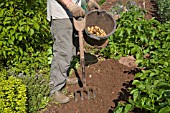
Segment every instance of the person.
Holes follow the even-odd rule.
[[[60,103],[66,103],[70,101],[69,97],[68,97],[61,92],[62,88],[67,84],[74,84],[78,83],[78,79],[75,77],[70,78],[68,74],[69,66],[70,68],[70,63],[75,55],[76,55],[76,50],[77,46],[73,43],[77,40],[74,36],[74,32],[73,17],[77,18],[78,17],[84,17],[85,15],[85,11],[81,6],[81,0],[74,1],[70,0],[47,0],[47,19],[50,23],[50,31],[52,35],[53,43],[53,57],[51,65],[50,74],[50,94],[55,100],[56,101]],[[99,9],[101,7],[93,0],[88,0],[87,3],[88,7],[92,9],[93,8]]]

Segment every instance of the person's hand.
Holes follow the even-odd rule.
[[[97,9],[101,9],[101,8],[98,3],[97,3],[93,0],[89,0],[88,2],[88,6],[89,10]]]
[[[68,7],[68,8],[72,14],[73,16],[74,17],[84,17],[85,13],[85,11],[78,5],[74,3],[71,3]]]

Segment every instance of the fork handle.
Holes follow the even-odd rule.
[[[86,85],[86,81],[85,72],[85,63],[84,50],[83,37],[83,32],[81,31],[77,32],[79,33],[79,41],[80,55],[80,61],[82,72],[82,77],[83,87],[87,86]]]

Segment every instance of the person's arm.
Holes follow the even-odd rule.
[[[57,0],[66,6],[70,11],[74,17],[83,17],[85,15],[85,11],[77,4],[76,5],[73,1],[72,3],[72,0]]]
[[[72,0],[56,0],[61,3],[67,7],[72,3]]]

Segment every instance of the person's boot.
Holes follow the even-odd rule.
[[[54,98],[56,102],[58,102],[62,104],[67,103],[70,101],[69,97],[68,97],[65,95],[60,91],[56,91],[53,95],[53,99]]]
[[[78,81],[77,77],[73,77],[71,78],[67,78],[66,83],[66,84],[71,85],[77,84],[78,82]]]

